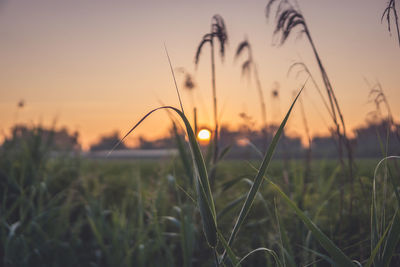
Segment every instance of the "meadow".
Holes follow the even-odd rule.
[[[181,156],[162,160],[90,160],[68,154],[55,156],[50,153],[51,141],[41,138],[40,131],[34,131],[30,138],[16,139],[3,148],[0,158],[1,180],[1,252],[2,266],[215,266],[214,249],[220,256],[228,246],[227,240],[257,173],[261,160],[228,160],[219,162],[215,180],[210,181],[218,225],[218,242],[212,249],[203,229],[202,213],[191,173],[194,167],[188,168]],[[353,210],[349,211],[350,193],[341,200],[340,191],[349,192],[351,187],[350,183],[341,181],[340,164],[337,159],[313,160],[307,178],[304,160],[290,160],[285,168],[282,160],[272,160],[263,184],[256,193],[253,204],[238,233],[229,256],[221,265],[239,265],[238,260],[250,252],[255,251],[240,264],[244,266],[324,266],[329,265],[342,266],[332,248],[321,242],[321,232],[345,256],[362,264],[372,263],[370,253],[376,253],[374,266],[396,266],[399,262],[397,241],[399,237],[398,233],[397,202],[393,184],[399,172],[393,161],[387,160],[375,170],[380,159],[368,159],[356,160],[357,169],[354,189]],[[372,226],[377,223],[376,232]],[[386,255],[389,248],[391,255]]]
[[[279,125],[268,133],[265,99],[250,41],[246,39],[238,45],[235,56],[238,60],[244,53],[248,56],[242,64],[243,75],[252,76],[256,83],[261,119],[260,133],[265,136],[265,146],[253,146],[260,159],[227,160],[231,146],[222,147],[219,133],[221,129],[217,90],[216,57],[224,58],[228,36],[224,20],[219,14],[211,18],[210,31],[203,35],[194,55],[195,65],[202,64],[204,50],[208,48],[211,55],[210,68],[213,122],[212,137],[208,145],[200,145],[197,139],[198,126],[195,118],[191,123],[184,109],[175,77],[174,67],[165,48],[180,105],[179,107],[163,106],[151,110],[134,125],[108,153],[112,153],[144,120],[151,120],[152,113],[168,111],[173,127],[178,156],[156,160],[97,160],[85,158],[75,149],[55,151],[52,131],[44,133],[42,126],[33,126],[21,135],[16,132],[3,143],[0,149],[0,246],[1,266],[282,266],[400,266],[400,221],[398,208],[400,204],[399,181],[400,170],[398,153],[389,154],[391,142],[400,142],[399,129],[382,88],[379,84],[372,87],[370,95],[376,103],[376,116],[387,125],[386,137],[377,131],[381,154],[378,158],[363,159],[354,157],[354,149],[340,104],[306,22],[299,8],[288,1],[269,0],[266,9],[268,19],[275,14],[275,33],[283,46],[293,31],[303,34],[315,57],[322,83],[321,88],[304,62],[295,62],[288,71],[296,69],[306,75],[301,88],[292,88],[297,92]],[[335,142],[336,158],[316,158],[312,156],[312,142],[301,98],[305,86],[311,86],[320,97],[329,116],[329,132]],[[308,147],[303,157],[298,159],[274,158],[274,154],[293,109],[296,105],[300,105]],[[393,0],[385,11],[384,16],[397,15]],[[190,75],[186,75],[185,89],[194,89]],[[193,104],[193,113],[196,118],[196,108]]]

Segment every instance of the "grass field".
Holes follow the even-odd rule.
[[[248,38],[237,46],[236,57],[246,52],[248,57],[242,64],[242,74],[255,80],[259,101],[261,124],[256,129],[251,117],[241,113],[244,135],[253,133],[262,141],[255,145],[245,138],[245,146],[261,156],[259,160],[226,160],[229,149],[238,139],[234,135],[227,147],[222,147],[221,122],[222,110],[218,108],[216,58],[224,59],[229,37],[222,15],[212,15],[210,31],[203,34],[195,54],[195,66],[203,64],[204,50],[210,48],[210,77],[212,97],[212,132],[208,130],[208,145],[199,146],[196,104],[195,100],[185,113],[171,60],[164,44],[180,107],[162,106],[149,111],[120,139],[118,133],[101,141],[97,148],[109,149],[107,145],[116,143],[110,154],[145,120],[154,112],[167,111],[172,124],[170,141],[176,143],[178,154],[161,160],[96,160],[81,157],[77,133],[72,136],[64,129],[60,145],[65,145],[62,149],[53,143],[56,132],[37,126],[15,126],[0,148],[0,266],[230,266],[334,266],[341,267],[358,266],[375,267],[400,266],[400,228],[399,157],[393,142],[400,142],[400,127],[393,116],[385,94],[379,82],[370,88],[369,98],[375,104],[374,123],[354,134],[359,138],[352,139],[342,109],[309,28],[297,2],[269,0],[265,8],[265,16],[274,23],[274,35],[282,46],[294,32],[302,34],[310,47],[322,79],[321,88],[304,61],[296,61],[289,68],[305,75],[301,88],[294,88],[294,97],[279,126],[267,121],[266,106],[260,77]],[[308,119],[300,96],[307,84],[312,85],[318,94],[328,115],[326,125],[333,145],[325,147],[329,155],[335,155],[335,159],[317,158],[312,149],[313,138],[309,132]],[[289,159],[291,144],[282,146],[280,158],[274,158],[274,153],[295,105],[299,105],[307,145],[296,151],[297,160]],[[391,15],[395,16],[397,35],[400,39],[395,2],[391,0],[384,12],[390,31]],[[359,159],[354,156],[367,152],[370,147],[380,148],[381,157],[370,159]],[[196,87],[187,72],[184,89],[191,91]],[[278,86],[271,91],[273,101],[280,102]],[[193,108],[193,122],[188,119],[189,109]],[[18,109],[24,108],[24,101],[19,101]],[[159,79],[155,73],[152,79]],[[136,98],[141,99],[141,91]]]
[[[213,266],[215,262],[212,249],[208,244],[202,229],[201,213],[192,180],[179,157],[156,161],[137,161],[87,160],[69,156],[50,157],[43,143],[36,142],[11,146],[2,150],[0,161],[1,179],[1,253],[3,266]],[[349,182],[344,183],[337,160],[312,160],[310,175],[304,180],[305,164],[303,160],[291,160],[284,165],[281,160],[272,161],[265,176],[280,187],[283,191],[326,236],[350,258],[365,264],[371,254],[371,214],[374,171],[379,159],[356,160],[355,189],[353,211],[349,211]],[[254,249],[262,248],[241,262],[242,266],[324,266],[335,262],[335,258],[321,244],[316,236],[296,214],[271,184],[264,182],[257,193],[252,207],[238,234],[231,252],[241,258]],[[261,161],[220,161],[215,179],[210,181],[215,207],[219,233],[227,240],[246,196],[253,183]],[[376,217],[379,223],[377,236],[384,235],[387,225],[395,225],[392,218],[396,208],[396,199],[388,178],[398,176],[396,167],[391,163],[376,171]],[[399,262],[398,249],[394,248],[391,259],[393,267]],[[221,255],[225,247],[220,236],[215,249]],[[233,258],[229,257],[223,264],[232,265]],[[341,189],[345,192],[343,202],[340,197]]]

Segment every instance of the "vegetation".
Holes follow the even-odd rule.
[[[103,136],[100,139],[97,143],[91,145],[90,147],[90,151],[107,150],[108,150],[112,149],[115,144],[116,143],[120,140],[119,133],[115,131],[109,135]],[[117,148],[119,149],[123,149],[127,147],[123,144],[120,144],[122,145]]]
[[[195,57],[195,64],[197,67],[201,55],[202,49],[205,44],[209,43],[211,52],[211,78],[213,101],[214,127],[214,132],[213,139],[214,141],[213,164],[216,164],[219,154],[219,148],[218,139],[219,135],[218,132],[219,128],[218,119],[217,94],[216,89],[216,83],[215,60],[214,49],[215,41],[218,41],[220,46],[219,52],[222,59],[224,58],[225,54],[225,47],[228,41],[228,37],[226,28],[225,23],[223,19],[220,15],[214,15],[212,18],[212,23],[210,32],[204,35],[197,49]],[[213,173],[211,176],[214,177]]]
[[[396,28],[396,30],[397,36],[399,44],[400,47],[400,34],[399,25],[398,16],[396,8],[396,1],[394,0],[389,0],[387,6],[384,11],[382,15],[381,22],[386,17],[388,29],[389,33],[391,33],[391,14],[393,15],[394,19],[393,25],[394,24]]]
[[[192,186],[191,168],[186,169],[181,157],[157,162],[129,161],[90,161],[64,154],[51,157],[49,146],[51,139],[38,138],[33,128],[30,138],[19,139],[2,148],[0,156],[1,208],[1,253],[3,266],[39,266],[43,265],[62,266],[133,266],[165,265],[170,266],[205,266],[214,264],[213,253],[202,230],[204,224],[199,219],[199,199],[195,200],[196,188]],[[340,166],[336,160],[312,161],[309,181],[305,184],[304,165],[301,161],[291,161],[288,181],[284,180],[281,161],[271,161],[267,174],[268,179],[253,197],[253,203],[241,225],[230,253],[242,257],[254,249],[263,247],[240,263],[245,266],[276,266],[275,257],[281,265],[325,265],[336,261],[334,252],[344,259],[349,258],[366,265],[372,252],[379,261],[388,261],[389,244],[398,242],[389,233],[398,231],[397,203],[398,171],[395,158],[378,164],[378,160],[359,160],[358,165],[355,204],[357,208],[352,216],[339,217],[339,191],[335,185],[340,173]],[[233,224],[246,198],[246,193],[255,181],[250,178],[260,172],[255,168],[260,162],[227,161],[219,163],[218,180],[212,193],[218,225],[216,250],[221,254],[227,246]],[[390,250],[392,255],[391,267],[399,263],[398,249],[392,244]],[[229,266],[236,259],[232,255],[224,263]],[[385,249],[373,250],[379,244]],[[294,212],[300,216],[300,220],[293,217]],[[351,201],[346,193],[345,202]],[[375,262],[373,266],[386,266]],[[347,182],[345,191],[350,190]],[[325,243],[328,237],[332,242]]]
[[[332,136],[337,142],[337,158],[315,160],[313,142],[308,134],[309,146],[304,160],[272,160],[280,139],[284,138],[284,128],[295,105],[301,104],[304,126],[307,132],[307,117],[299,98],[307,82],[298,90],[292,103],[279,126],[265,125],[265,102],[260,99],[264,130],[261,136],[269,141],[267,149],[249,142],[261,159],[248,161],[240,160],[223,160],[230,148],[218,151],[218,117],[215,76],[214,41],[220,42],[220,52],[223,57],[227,38],[225,23],[220,15],[212,17],[211,31],[204,36],[197,50],[195,63],[198,64],[203,45],[209,43],[211,47],[211,73],[215,127],[214,140],[208,147],[201,147],[196,138],[196,133],[184,112],[177,87],[181,109],[165,105],[151,110],[119,140],[118,134],[103,138],[93,149],[110,147],[110,142],[116,142],[110,153],[155,112],[166,111],[177,116],[183,126],[185,137],[179,129],[177,121],[173,121],[171,132],[179,154],[175,158],[156,161],[96,161],[82,158],[76,154],[77,134],[71,139],[65,130],[63,135],[53,130],[47,131],[40,126],[16,128],[0,148],[0,253],[2,266],[279,266],[398,266],[400,262],[399,251],[400,227],[399,158],[398,153],[399,131],[382,88],[378,85],[372,87],[370,95],[376,105],[378,119],[373,126],[358,131],[358,145],[361,149],[373,144],[381,149],[381,158],[355,161],[353,145],[347,135],[343,115],[331,84],[301,12],[286,1],[281,1],[276,8],[277,23],[275,32],[282,35],[282,45],[295,27],[304,32],[314,52],[323,80],[328,100],[326,106],[329,110],[335,127]],[[242,67],[246,72],[251,67],[256,71],[249,44],[245,41],[239,45],[236,55],[240,55],[245,47],[251,55]],[[59,147],[56,137],[67,135],[70,147]],[[321,91],[305,64],[295,63],[308,73],[323,98]],[[346,148],[348,162],[346,167],[341,148]],[[277,1],[269,0],[266,14]],[[370,142],[371,130],[375,130],[376,139]],[[382,104],[389,115],[383,115]],[[259,97],[264,96],[259,85]]]
[[[267,128],[266,113],[266,106],[262,89],[260,78],[258,72],[258,70],[253,58],[253,55],[251,46],[247,39],[246,39],[239,44],[237,50],[236,49],[235,59],[237,59],[243,52],[244,54],[244,50],[247,50],[248,56],[247,60],[242,64],[242,75],[245,75],[250,79],[252,73],[253,73],[257,88],[261,111],[261,119],[262,123],[261,127],[263,130],[266,126]]]

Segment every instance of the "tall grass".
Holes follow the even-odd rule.
[[[394,0],[389,0],[387,6],[384,11],[381,18],[381,22],[386,17],[388,29],[389,33],[391,33],[391,13],[394,17],[394,21],[393,24],[395,25],[396,29],[397,36],[399,45],[400,47],[400,32],[399,25],[398,16],[396,8],[396,1]]]
[[[313,264],[320,267],[329,262],[345,267],[350,259],[355,259],[364,265],[385,266],[394,265],[397,261],[399,230],[397,190],[396,169],[385,160],[377,165],[370,205],[373,216],[368,220],[369,204],[360,202],[357,208],[363,226],[368,227],[371,220],[371,230],[364,232],[354,232],[354,244],[360,244],[361,251],[335,245],[344,236],[332,229],[338,218],[335,213],[339,209],[333,200],[339,195],[332,185],[338,169],[334,163],[314,162],[314,176],[320,178],[308,184],[305,196],[301,193],[302,183],[295,183],[300,188],[294,190],[281,180],[281,161],[268,162],[274,144],[271,145],[260,167],[253,169],[245,162],[222,162],[215,191],[210,192],[217,216],[214,220],[211,202],[204,191],[208,190],[200,176],[204,172],[194,143],[190,143],[194,148],[191,153],[184,148],[184,138],[179,134],[184,153],[179,155],[178,160],[194,158],[195,182],[191,180],[193,170],[184,166],[188,161],[167,160],[163,162],[89,162],[67,157],[53,158],[46,155],[46,144],[50,142],[33,135],[28,141],[10,143],[0,151],[0,195],[2,200],[0,207],[0,248],[3,266],[162,266],[210,266],[215,264],[214,251],[220,264],[250,266],[285,266]],[[300,173],[299,169],[303,164],[291,165],[290,177]],[[39,155],[42,161],[32,161],[32,155]],[[347,225],[350,218],[345,217],[340,223]],[[276,216],[273,211],[274,195],[276,198]],[[234,236],[233,240],[229,246],[228,236]],[[299,216],[300,220],[293,219],[293,212]],[[303,208],[298,208],[302,196]],[[364,173],[374,173],[367,168]],[[262,187],[261,180],[266,181]]]
[[[195,65],[198,66],[200,58],[204,45],[208,44],[210,45],[211,59],[211,79],[213,102],[214,130],[213,142],[214,146],[213,161],[214,165],[216,163],[219,155],[218,134],[219,127],[218,118],[217,94],[216,85],[215,57],[215,43],[218,42],[220,48],[219,50],[221,58],[223,59],[225,55],[225,47],[228,41],[228,36],[227,31],[224,20],[219,14],[212,16],[212,20],[210,32],[205,34],[202,39],[197,49],[195,56]],[[213,176],[214,174],[210,175]]]
[[[338,145],[339,159],[343,168],[343,173],[348,175],[346,176],[350,181],[351,190],[350,194],[351,194],[349,206],[349,212],[352,213],[354,186],[354,177],[353,173],[354,163],[352,147],[348,138],[343,114],[327,73],[313,40],[304,17],[299,9],[294,7],[288,0],[281,0],[277,6],[275,15],[276,19],[275,34],[280,34],[281,37],[280,44],[284,44],[294,29],[300,29],[300,33],[304,33],[311,47],[320,70],[323,82],[324,83],[329,102],[332,119],[335,126],[335,130],[338,140]],[[266,7],[266,16],[270,18],[271,8],[278,0],[270,0]],[[345,165],[343,159],[343,148],[346,148],[348,164],[346,173]],[[342,193],[341,201],[343,204],[343,191]]]
[[[142,117],[126,134],[116,146],[128,136],[155,112],[165,110],[176,114],[184,126],[187,141],[173,121],[173,130],[179,154],[178,158],[157,162],[91,162],[67,155],[52,156],[52,135],[44,139],[41,127],[33,128],[27,136],[15,135],[0,148],[0,246],[1,266],[249,266],[360,266],[388,266],[398,264],[398,245],[400,237],[400,200],[399,185],[396,179],[398,172],[389,162],[398,160],[399,156],[386,156],[377,164],[372,176],[372,170],[356,173],[373,192],[366,202],[361,188],[353,184],[352,155],[348,142],[344,120],[336,97],[302,14],[285,0],[278,5],[276,33],[282,33],[282,45],[295,28],[301,27],[311,45],[322,75],[328,99],[325,103],[332,117],[340,143],[339,151],[343,145],[347,149],[350,180],[345,180],[339,189],[333,185],[338,172],[346,170],[341,157],[339,165],[331,161],[313,161],[284,163],[286,174],[282,175],[282,162],[271,160],[293,109],[305,85],[297,93],[266,151],[260,162],[222,162],[214,186],[210,187],[210,180],[215,174],[215,164],[228,150],[218,152],[218,117],[215,70],[214,43],[220,42],[220,53],[223,58],[227,39],[225,23],[218,14],[212,18],[211,31],[204,35],[196,53],[195,62],[197,66],[204,44],[210,44],[214,121],[214,143],[213,166],[208,166],[196,138],[196,133],[184,112],[171,61],[167,53],[179,100],[181,109],[170,106],[155,108]],[[248,48],[249,57],[241,67],[246,73],[252,68],[259,85],[259,80],[249,42],[245,41],[238,46],[236,57]],[[388,101],[379,86],[371,92],[378,106]],[[260,85],[258,89],[264,127],[266,123],[265,106]],[[343,216],[343,202],[347,199],[350,203],[349,216]],[[343,193],[347,182],[351,187],[350,197]],[[306,132],[307,118],[300,102]],[[267,8],[268,12],[276,0],[270,0]],[[351,217],[353,201],[358,205]],[[304,64],[298,63],[307,73],[311,74]],[[337,205],[338,194],[341,205]]]
[[[272,141],[263,160],[260,168],[252,184],[252,186],[247,196],[231,233],[228,242],[225,241],[223,236],[218,230],[216,211],[212,194],[205,162],[195,135],[191,126],[187,118],[183,112],[173,107],[169,106],[165,106],[154,109],[146,114],[138,123],[134,125],[116,145],[113,149],[121,143],[130,134],[149,116],[154,112],[162,109],[171,110],[178,114],[185,126],[194,167],[194,176],[197,199],[197,205],[202,219],[203,229],[208,245],[214,250],[215,260],[215,264],[218,265],[223,262],[227,251],[232,263],[236,263],[236,258],[230,248],[234,241],[239,230],[251,208],[255,197],[259,190],[265,173],[272,158],[274,151],[288,119],[295,103],[303,87],[293,102]],[[218,253],[216,248],[219,239],[225,248],[220,261],[218,258]],[[176,88],[180,103],[182,104],[178,88]]]
[[[258,93],[258,97],[260,102],[261,122],[261,129],[264,130],[267,126],[267,119],[266,106],[262,89],[260,78],[258,73],[258,69],[255,62],[254,62],[252,49],[250,44],[247,39],[239,44],[236,51],[235,55],[235,59],[236,59],[247,50],[248,57],[242,64],[242,76],[246,75],[250,79],[253,73]]]

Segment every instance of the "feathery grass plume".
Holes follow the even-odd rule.
[[[192,77],[189,73],[186,73],[185,78],[184,84],[184,88],[190,91],[192,91],[196,86],[194,81]]]
[[[183,85],[183,89],[187,91],[189,93],[191,104],[193,110],[193,114],[194,130],[194,131],[196,135],[198,131],[197,120],[197,107],[194,98],[193,92],[197,85],[193,77],[185,68],[181,67],[180,69],[179,67],[179,72],[184,75]]]
[[[393,117],[389,103],[383,90],[382,85],[378,82],[374,85],[369,87],[371,87],[369,94],[370,101],[373,101],[376,107],[376,111],[380,117],[382,117],[383,120],[384,118],[382,114],[381,107],[382,103],[386,108],[387,114],[387,120],[389,120],[390,124],[394,123]]]
[[[242,67],[242,74],[243,76],[247,76],[250,80],[252,72],[254,76],[259,96],[260,105],[261,109],[262,129],[264,129],[267,127],[266,116],[266,107],[264,97],[260,80],[257,67],[254,61],[253,56],[252,49],[250,44],[246,37],[246,39],[239,44],[235,54],[235,59],[239,59],[237,58],[246,50],[247,50],[248,58],[243,62]]]
[[[281,116],[281,111],[280,94],[279,89],[280,91],[280,86],[279,82],[275,81],[272,84],[270,92],[271,92],[271,102],[270,104],[272,108],[273,113],[274,112],[271,117],[273,118],[277,118]]]
[[[394,130],[397,140],[400,141],[400,130],[399,125],[395,123],[392,113],[390,105],[383,90],[382,86],[378,81],[372,87],[366,79],[366,83],[370,86],[369,101],[374,103],[376,108],[374,112],[371,112],[379,118],[383,122],[387,122],[386,142],[385,149],[383,155],[387,157],[387,152],[389,148],[389,133]],[[387,115],[383,115],[381,107],[383,105],[385,106]],[[379,140],[381,138],[378,136]]]
[[[216,164],[218,157],[218,149],[219,151],[218,142],[218,126],[219,128],[218,119],[217,99],[216,88],[216,81],[215,66],[214,45],[215,39],[219,44],[219,50],[221,58],[224,59],[225,53],[225,47],[228,42],[228,37],[226,28],[225,23],[222,17],[217,14],[212,17],[212,20],[210,32],[204,35],[197,49],[195,56],[195,65],[197,68],[199,61],[203,46],[208,43],[210,44],[211,54],[211,64],[212,88],[213,102],[214,124],[214,144],[213,163]]]
[[[18,122],[19,115],[22,110],[25,106],[26,104],[24,99],[20,99],[17,103],[17,106],[14,117],[14,124],[17,124]]]
[[[352,213],[352,209],[354,190],[354,181],[353,168],[354,162],[352,146],[346,132],[346,126],[344,120],[344,118],[334,91],[328,76],[312,38],[304,17],[299,9],[295,7],[287,0],[280,0],[275,12],[276,24],[274,34],[281,34],[280,45],[284,44],[292,32],[296,29],[300,31],[299,34],[305,34],[310,44],[319,67],[329,100],[330,108],[332,115],[332,119],[335,126],[335,130],[338,140],[338,144],[339,160],[341,164],[343,173],[344,175],[346,172],[346,168],[343,157],[343,148],[346,147],[348,166],[348,170],[347,175],[350,180],[350,185],[351,189],[350,196],[349,210],[350,216]],[[269,0],[269,1],[266,7],[266,17],[269,18],[270,16],[272,6],[278,1],[276,0]],[[341,203],[343,203],[344,193],[341,193]],[[341,214],[343,214],[343,210],[341,207]]]
[[[395,4],[396,4],[396,1],[394,0],[389,0],[387,6],[384,11],[381,18],[381,23],[385,17],[386,15],[387,24],[389,33],[391,33],[391,13],[393,14],[394,18],[394,23],[396,27],[398,41],[400,47],[400,31],[399,27],[398,16]]]
[[[175,69],[181,74],[184,75],[183,88],[188,91],[193,91],[196,86],[196,84],[192,75],[183,67],[179,67]]]

